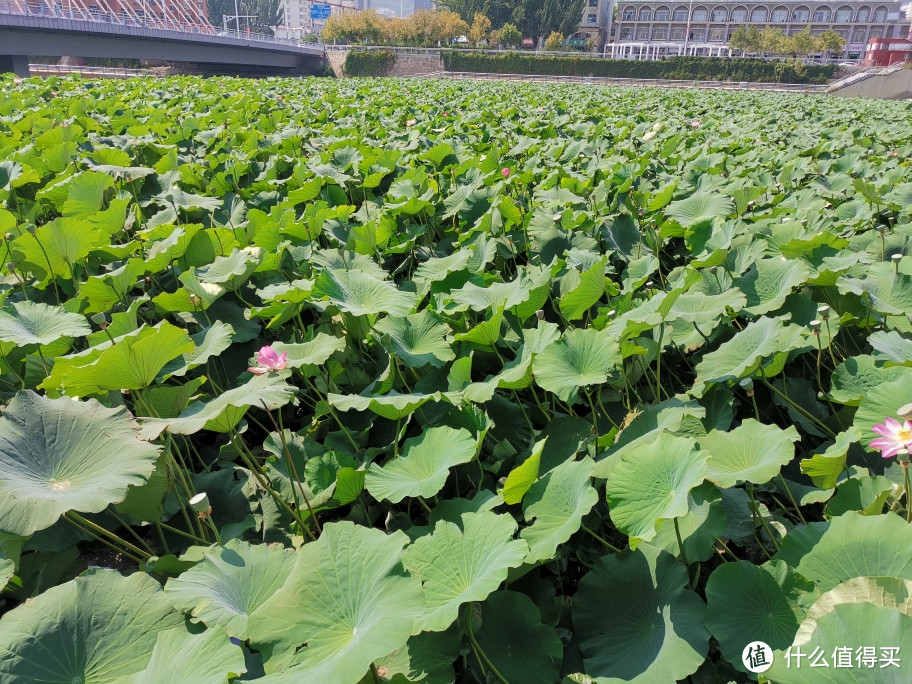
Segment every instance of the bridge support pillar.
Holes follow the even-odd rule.
[[[18,76],[25,78],[29,77],[28,57],[24,55],[4,55],[0,54],[0,73],[13,72]]]

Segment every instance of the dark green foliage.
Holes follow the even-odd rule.
[[[343,65],[343,71],[346,76],[384,76],[388,74],[389,70],[396,62],[396,55],[392,51],[386,50],[362,50],[348,52]]]
[[[507,73],[541,75],[591,76],[597,77],[690,80],[702,80],[824,84],[838,71],[837,65],[808,65],[799,61],[770,61],[758,59],[727,59],[683,56],[654,61],[611,60],[585,57],[546,57],[514,52],[492,55],[473,52],[449,51],[443,53],[444,68],[448,71],[461,71],[485,73]]]

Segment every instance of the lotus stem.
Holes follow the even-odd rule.
[[[63,515],[69,520],[84,528],[86,528],[97,534],[104,535],[108,537],[115,542],[121,545],[124,549],[128,549],[132,554],[137,556],[144,561],[148,561],[152,555],[130,543],[114,533],[81,516],[74,511],[69,511]]]
[[[661,394],[662,390],[661,381],[661,369],[662,347],[664,332],[664,321],[662,321],[659,326],[659,335],[657,344],[656,373],[657,400],[661,402]],[[661,277],[661,269],[658,270]]]
[[[690,565],[686,555],[677,517],[673,517],[673,524],[676,538],[678,543],[681,558],[689,577],[689,567]],[[690,582],[690,588],[693,589],[693,582]]]
[[[807,525],[807,521],[804,517],[784,477],[780,472],[779,477],[785,492],[788,498],[792,504],[799,518],[803,524]]]
[[[763,527],[777,551],[779,550],[780,546],[773,533],[771,528],[761,513],[758,505],[754,496],[754,490],[753,483],[749,482],[747,492],[750,500],[752,515],[755,514],[759,519]]]
[[[322,393],[306,376],[302,374],[305,382],[327,406],[331,415],[339,427],[346,436],[352,445],[356,454],[360,451],[352,435],[345,427],[340,420],[335,410]]]
[[[466,611],[466,615],[467,635],[473,651],[482,667],[487,666],[501,684],[509,684],[508,680],[501,674],[487,656],[475,637],[472,625],[472,604],[468,603]]]
[[[795,403],[785,394],[773,386],[762,373],[761,378],[762,382],[772,391],[779,396],[794,410],[801,415],[807,420],[815,424],[829,436],[834,440],[836,435],[833,431],[811,414]]]
[[[261,487],[268,492],[279,506],[288,513],[299,525],[304,532],[313,542],[317,539],[305,524],[299,513],[290,507],[274,489],[270,484],[267,478],[261,472],[259,467],[251,456],[237,438],[236,431],[232,429],[229,433],[229,438],[244,462],[254,475]]]
[[[595,440],[598,441],[599,435],[597,420],[597,414],[593,400],[588,388],[584,388],[584,393],[588,400],[592,414],[593,431],[594,431]]]
[[[912,523],[912,483],[910,483],[909,466],[909,460],[900,460],[899,462],[903,471],[906,501],[906,519],[907,523]]]
[[[416,498],[420,504],[425,510],[428,514],[432,514],[432,509],[431,509],[423,498],[419,494]]]
[[[294,479],[294,483],[298,485],[299,490],[311,517],[316,526],[318,533],[322,534],[322,529],[309,500],[297,471],[293,458],[284,435],[284,430],[281,425],[277,423],[271,412],[268,408],[264,400],[261,399],[261,404],[275,427],[282,443],[286,456],[288,460],[289,470]],[[292,490],[295,500],[295,504],[296,508],[300,508],[295,490],[293,485]]]
[[[607,548],[612,551],[616,553],[620,553],[621,549],[613,545],[602,537],[584,525],[581,525],[581,529],[588,534],[598,541]]]
[[[37,236],[36,232],[31,233],[39,247],[39,248],[44,256],[49,269],[49,274],[54,290],[56,302],[59,306],[61,303],[59,292],[56,282],[56,277],[52,266],[48,256],[41,242]]]
[[[139,544],[147,550],[150,554],[155,555],[154,550],[133,530],[131,526],[126,523],[113,509],[110,505],[107,512],[111,515],[136,539]]]
[[[87,534],[97,541],[111,549],[117,553],[121,554],[139,565],[145,561],[142,558],[135,556],[121,547],[117,546],[111,542],[95,533],[91,530],[83,527],[70,518],[68,518],[65,513],[64,517],[72,526],[86,534]]]
[[[165,530],[199,543],[202,544],[209,545],[209,541],[200,538],[192,534],[189,534],[179,529],[162,522],[158,523],[159,526]]]
[[[721,545],[722,549],[730,555],[735,562],[739,561],[738,557],[733,553],[721,538],[715,537],[716,541]],[[722,556],[724,560],[724,552]]]

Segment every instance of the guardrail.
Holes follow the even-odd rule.
[[[51,76],[77,74],[81,76],[98,76],[106,78],[130,78],[140,76],[156,76],[155,72],[150,70],[114,67],[77,66],[71,65],[37,64],[29,64],[29,70],[32,75],[45,76]]]
[[[830,93],[837,91],[864,81],[877,76],[883,76],[891,74],[904,69],[904,63],[900,62],[883,68],[873,67],[865,69],[835,82],[831,84],[827,87],[825,92]]]
[[[741,82],[658,79],[644,79],[548,75],[506,74],[467,72],[450,72],[442,71],[427,75],[428,77],[460,79],[557,83],[578,83],[598,85],[668,87],[733,90],[752,90],[774,92],[821,93],[826,91],[827,85]]]
[[[16,0],[0,0],[0,14],[35,17],[50,19],[64,19],[74,21],[162,30],[194,35],[220,37],[282,45],[323,49],[323,44],[282,38],[272,35],[235,29],[220,29],[206,23],[194,23],[154,17],[141,17],[136,14],[136,10],[115,12],[92,9],[86,10],[69,5],[65,7],[58,2],[24,2]]]

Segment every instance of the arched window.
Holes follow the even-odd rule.
[[[873,22],[877,23],[886,21],[887,8],[882,6],[878,6],[874,11],[873,16]]]
[[[692,16],[692,21],[697,22],[704,22],[708,20],[708,12],[707,8],[703,7],[694,8]]]
[[[847,6],[843,6],[836,10],[834,17],[834,22],[839,23],[850,23],[852,18],[853,13],[851,8]]]
[[[644,7],[639,10],[639,21],[646,22],[651,21],[652,12],[650,7]]]
[[[654,20],[657,22],[665,22],[669,21],[670,17],[670,11],[668,7],[660,7],[655,10]]]
[[[814,23],[825,23],[830,21],[831,13],[830,8],[826,6],[815,8],[813,18]]]
[[[857,11],[855,22],[861,23],[869,21],[871,15],[871,11],[870,7],[862,6]]]
[[[808,7],[804,6],[799,7],[794,9],[792,13],[792,21],[799,23],[808,23],[810,16],[810,11]]]
[[[731,13],[731,22],[743,22],[747,21],[747,10],[744,6],[734,8]]]
[[[728,12],[726,8],[722,7],[717,7],[712,10],[711,17],[713,22],[723,22],[727,21],[728,16]]]
[[[786,7],[780,6],[772,10],[771,17],[771,22],[776,23],[784,23],[788,22],[789,11]]]
[[[687,7],[676,7],[673,13],[673,21],[680,22],[687,21],[688,17],[688,11]]]
[[[753,23],[766,23],[768,14],[767,9],[768,8],[760,6],[762,7],[757,7],[752,10],[750,16],[750,21]]]
[[[636,21],[636,8],[628,6],[624,9],[622,17],[622,21]]]

